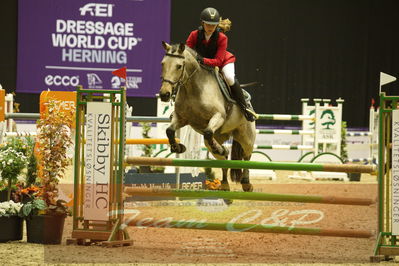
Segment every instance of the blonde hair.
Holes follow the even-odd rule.
[[[222,20],[222,18],[220,18],[220,22],[219,22],[218,26],[224,33],[229,31],[231,28],[232,22],[227,18]]]

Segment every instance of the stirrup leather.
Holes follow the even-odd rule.
[[[251,114],[255,119],[255,120],[259,119],[259,115],[252,110],[248,108],[245,108],[245,111]]]

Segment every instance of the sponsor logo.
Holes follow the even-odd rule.
[[[51,75],[47,75],[44,80],[46,85],[51,86],[51,85],[62,86],[75,86],[79,85],[79,76],[69,76]]]
[[[121,78],[114,76],[111,79],[111,87],[114,88],[120,88],[121,84]]]
[[[84,7],[79,8],[80,14],[82,16],[91,15],[89,16],[102,17],[112,17],[113,11],[113,4],[92,3],[91,3],[89,3],[83,6]]]
[[[142,77],[134,77],[129,76],[131,77],[127,77],[126,88],[129,89],[139,89],[139,84],[142,83]],[[114,77],[111,78],[111,84],[112,88],[120,88],[122,84],[122,82],[125,82],[125,79],[114,76]]]
[[[90,74],[87,74],[88,83],[88,87],[91,89],[101,89],[103,88],[102,83],[102,81],[97,74],[93,73],[88,73]]]
[[[127,77],[127,88],[130,89],[139,89],[139,84],[142,83],[142,77],[136,77],[132,76],[134,77]]]
[[[336,121],[335,116],[333,111],[329,109],[323,111],[320,118],[322,122],[322,127],[323,125],[324,129],[331,129],[331,127],[335,125]]]

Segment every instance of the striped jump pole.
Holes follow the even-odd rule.
[[[371,136],[374,134],[371,132],[348,132],[347,131],[346,136]]]
[[[314,150],[314,147],[310,145],[259,145],[255,144],[253,147],[255,148],[253,149],[264,149],[281,150]]]
[[[162,166],[172,166],[195,167],[221,168],[242,169],[267,169],[272,170],[313,171],[341,172],[352,173],[370,173],[375,172],[376,168],[374,165],[339,164],[328,164],[306,163],[297,163],[275,162],[240,161],[236,160],[201,160],[183,159],[163,158],[141,157],[126,157],[125,163],[133,165],[143,165],[147,166],[151,165]]]
[[[254,144],[253,147],[255,149],[275,150],[314,150],[314,147],[310,145],[262,145]],[[232,145],[230,144],[224,144],[225,146],[229,147]],[[202,147],[202,150],[207,150],[207,148],[206,147]]]
[[[37,135],[37,133],[35,132],[31,132],[21,131],[19,132],[3,132],[3,136],[6,137],[28,137],[32,136],[32,137]]]
[[[276,134],[293,135],[314,135],[314,130],[277,130],[261,129],[257,129],[256,132],[258,134]]]
[[[371,158],[355,158],[351,159],[347,159],[346,162],[357,163],[367,163],[374,162],[375,159]]]
[[[312,115],[298,115],[280,114],[259,114],[259,120],[290,120],[297,121],[310,120],[314,120],[316,116]]]
[[[133,226],[167,228],[185,229],[204,230],[212,230],[236,232],[246,232],[271,233],[301,235],[326,236],[335,237],[365,238],[370,238],[374,236],[374,233],[370,231],[353,230],[333,229],[309,228],[293,227],[295,226],[287,227],[275,226],[271,225],[251,224],[227,223],[192,222],[188,221],[168,221],[164,219],[152,221],[148,224],[148,220],[144,225],[142,220],[136,219],[128,220],[128,226]]]
[[[146,122],[163,123],[167,123],[171,121],[170,118],[159,117],[153,116],[127,116],[126,119],[127,122]],[[17,119],[32,120],[36,120],[40,119],[40,113],[6,113],[5,115],[5,119]]]
[[[247,193],[249,192],[227,191],[194,190],[161,189],[134,187],[125,187],[125,193],[134,196],[144,196],[167,197],[194,198],[219,198],[235,200],[267,201],[291,202],[312,203],[326,204],[355,205],[368,206],[374,204],[376,201],[368,198],[350,198],[330,196],[295,195],[285,194],[275,194],[255,192]]]
[[[147,145],[158,144],[169,144],[169,140],[167,139],[162,139],[150,138],[147,138],[143,139],[126,139],[126,144],[132,145],[137,144]],[[176,142],[179,143],[180,141],[181,140],[176,138]]]

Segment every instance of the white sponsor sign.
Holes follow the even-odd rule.
[[[85,139],[86,137],[85,150],[85,174],[84,199],[84,216],[85,220],[90,220],[107,221],[109,209],[109,196],[111,168],[111,121],[112,103],[94,102],[89,102],[87,105]]]
[[[392,188],[391,208],[392,218],[391,216],[392,224],[392,235],[399,235],[399,110],[393,110],[392,113],[392,185],[391,190]]]

